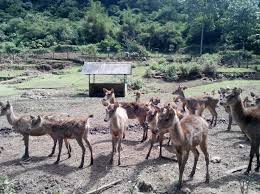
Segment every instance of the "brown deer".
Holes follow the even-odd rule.
[[[248,167],[245,173],[249,173],[251,170],[251,166],[254,155],[256,155],[257,161],[257,165],[255,169],[258,173],[260,166],[259,152],[260,136],[260,107],[254,107],[248,108],[246,109],[243,105],[240,95],[242,91],[242,90],[238,88],[233,88],[235,89],[232,89],[231,93],[225,97],[225,103],[230,107],[233,118],[237,123],[242,131],[246,134],[249,139],[251,143],[250,157]]]
[[[45,135],[48,133],[44,130],[30,131],[31,124],[31,120],[30,116],[25,116],[17,117],[14,113],[12,105],[11,105],[8,100],[6,105],[4,105],[1,101],[0,103],[1,113],[0,111],[0,116],[6,116],[8,123],[12,126],[14,130],[22,135],[23,135],[23,139],[25,147],[25,152],[22,158],[23,159],[28,159],[29,157],[29,136],[40,136]],[[54,146],[53,146],[51,154],[47,156],[52,157],[55,151],[57,140],[55,137],[51,136],[54,142]],[[65,144],[68,151],[68,156],[70,159],[71,155],[71,147],[66,138],[65,140]],[[45,114],[45,119],[51,120],[55,118],[60,120],[62,116],[46,115]],[[68,115],[64,116],[67,117],[67,116]]]
[[[196,169],[197,162],[199,157],[199,152],[196,146],[200,146],[201,149],[205,157],[206,165],[206,182],[209,183],[209,172],[208,168],[209,164],[209,156],[207,148],[208,130],[208,124],[206,120],[199,116],[195,115],[189,115],[185,116],[180,120],[175,109],[171,107],[158,109],[159,113],[158,122],[158,126],[159,130],[163,130],[168,129],[170,133],[171,140],[175,148],[178,162],[179,170],[179,178],[178,187],[182,187],[182,179],[185,166],[189,156],[189,152],[192,151],[194,155],[194,164],[191,172],[190,177],[194,176]]]
[[[204,110],[204,109],[208,109],[212,115],[211,124],[209,125],[213,126],[216,126],[217,119],[218,115],[216,111],[217,103],[218,105],[219,100],[210,96],[206,96],[190,97],[185,97],[184,92],[185,88],[186,89],[188,88],[186,86],[182,87],[180,84],[177,89],[171,94],[174,94],[179,95],[179,99],[182,101],[183,105],[183,110],[185,110],[185,105],[192,115],[196,113],[196,110],[199,116],[201,116]]]
[[[219,96],[220,102],[219,104],[224,107],[225,112],[229,113],[228,114],[228,119],[229,117],[227,131],[230,131],[231,129],[232,124],[233,120],[230,108],[227,104],[223,103],[223,99],[225,99],[225,96],[229,94],[230,93],[230,89],[228,88],[220,88],[218,91],[220,98]]]
[[[92,148],[89,141],[88,140],[88,133],[90,125],[89,124],[89,119],[93,117],[93,115],[90,115],[85,117],[79,118],[70,118],[62,120],[46,120],[40,116],[39,115],[36,119],[32,119],[31,124],[31,131],[34,132],[45,130],[46,132],[57,139],[58,139],[59,147],[59,151],[56,162],[53,164],[58,164],[60,160],[60,157],[62,149],[63,140],[66,139],[76,139],[78,143],[82,150],[82,155],[81,162],[79,168],[83,168],[84,163],[85,151],[85,147],[83,143],[83,138],[86,144],[87,144],[90,151],[90,165],[94,164],[93,163],[93,157]]]
[[[159,132],[157,126],[158,122],[158,118],[159,112],[158,113],[159,108],[155,105],[151,103],[149,107],[148,108],[147,121],[148,125],[151,130],[152,133],[151,142],[148,153],[147,152],[146,159],[148,159],[149,158],[151,151],[155,142],[156,142],[157,136],[158,134],[159,138],[159,143],[160,147],[159,154],[159,158],[162,158],[162,146],[164,135],[165,134],[169,132],[168,129],[161,129]],[[173,106],[171,107],[177,108],[176,104],[174,103],[170,103],[164,107],[168,107]],[[178,117],[181,119],[183,118],[183,114],[179,111],[177,110]],[[170,140],[168,143],[169,144]]]
[[[116,148],[117,146],[118,156],[118,165],[122,164],[121,163],[120,159],[121,143],[121,142],[125,135],[125,132],[128,126],[128,119],[127,114],[125,109],[121,107],[120,106],[118,102],[113,103],[115,104],[109,104],[106,108],[106,116],[104,120],[106,122],[110,121],[110,132],[112,136],[112,151],[111,155],[110,164],[113,164],[113,160],[114,152],[116,152]]]
[[[128,102],[119,102],[120,106],[125,109],[127,113],[128,119],[137,119],[142,127],[144,131],[143,132],[143,137],[141,141],[142,142],[143,142],[147,139],[148,127],[146,121],[147,112],[144,103]],[[103,88],[104,94],[105,92],[105,97],[103,98],[102,103],[105,107],[106,106],[109,104],[114,104],[116,101],[114,90],[113,88],[110,90]]]

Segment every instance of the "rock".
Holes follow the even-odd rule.
[[[186,187],[187,188],[182,188],[181,191],[182,194],[191,194],[191,190],[190,189]]]
[[[244,148],[244,145],[240,144],[239,143],[239,148]]]
[[[215,164],[216,163],[220,163],[221,162],[221,158],[217,156],[216,156],[212,157],[212,159],[210,161]]]
[[[149,192],[153,191],[153,187],[152,186],[150,183],[146,183],[145,181],[140,181],[137,186],[140,192]]]

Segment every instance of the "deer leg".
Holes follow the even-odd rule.
[[[93,154],[92,147],[89,141],[88,140],[86,135],[82,138],[84,138],[84,140],[88,146],[90,153],[90,161],[91,159],[90,164],[91,165],[93,165]]]
[[[52,157],[53,156],[55,152],[56,146],[58,140],[55,138],[53,138],[54,143],[53,146],[52,151],[48,156],[48,157]]]
[[[177,187],[180,188],[181,188],[182,184],[182,177],[180,177],[181,172],[182,160],[182,151],[181,147],[176,147],[176,153],[177,159],[179,170],[179,181]]]
[[[187,151],[186,151],[183,153],[182,160],[179,172],[179,188],[181,188],[182,184],[183,181],[182,181],[184,169],[185,169],[185,166],[188,159],[189,154],[189,150]]]
[[[189,177],[193,177],[196,171],[196,168],[199,156],[199,153],[196,147],[192,149],[192,151],[194,155],[194,164],[190,175],[189,176]]]
[[[207,148],[207,139],[205,139],[200,145],[200,147],[205,157],[206,165],[206,181],[204,182],[209,183],[209,177],[210,179],[209,172],[209,167],[208,169],[209,163],[209,156]]]
[[[116,137],[112,136],[112,149],[111,158],[109,163],[112,164],[113,164],[113,159],[114,153],[116,149],[115,148],[117,139],[116,141]]]
[[[247,174],[251,171],[251,167],[254,155],[256,151],[256,146],[254,142],[252,142],[251,145],[250,153],[250,157],[248,167],[245,173]]]
[[[156,139],[156,134],[153,130],[152,132],[152,135],[150,147],[148,152],[146,156],[146,159],[148,159],[150,155],[151,151],[153,147],[153,145]]]
[[[121,141],[122,137],[119,137],[118,144],[118,167],[121,163],[120,157],[122,156],[120,156],[121,148]]]
[[[67,139],[65,138],[64,140],[66,148],[67,148],[68,154],[68,158],[72,157],[71,156],[71,147]]]
[[[214,126],[216,126],[217,122],[218,113],[217,113],[215,108],[212,108],[212,112],[214,116],[213,117],[215,118],[214,122]]]
[[[63,140],[61,137],[59,140],[58,138],[59,147],[59,151],[56,162],[53,164],[58,164],[60,160],[61,152],[62,150]]]
[[[229,113],[229,121],[227,130],[230,131],[231,129],[232,121],[233,117],[232,119],[232,115],[233,114]]]
[[[143,137],[141,141],[142,142],[144,142],[147,138],[148,130],[148,126],[146,122],[145,123],[146,117],[143,118],[140,118],[138,119],[141,126],[142,126],[143,130]]]
[[[29,135],[25,134],[27,135],[23,135],[23,138],[25,147],[25,151],[23,156],[22,157],[23,161],[24,160],[29,158]]]
[[[162,147],[164,135],[165,134],[161,133],[159,135],[159,158],[162,158]]]
[[[85,155],[85,147],[83,143],[82,138],[78,138],[76,139],[78,143],[82,150],[82,155],[81,162],[79,168],[83,168]]]
[[[259,172],[260,164],[259,151],[259,143],[256,147],[256,151],[257,163],[257,167],[255,169],[256,172]]]

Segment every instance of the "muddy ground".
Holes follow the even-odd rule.
[[[94,159],[94,166],[88,166],[89,162],[89,154],[86,150],[85,165],[83,169],[77,169],[80,162],[81,154],[81,150],[75,140],[70,140],[72,147],[72,157],[67,160],[66,150],[64,147],[61,161],[59,165],[53,165],[57,155],[51,158],[46,157],[50,153],[53,142],[51,138],[47,136],[37,137],[30,137],[30,153],[31,159],[23,163],[20,159],[24,150],[23,142],[21,136],[8,129],[10,127],[5,117],[0,117],[0,146],[4,149],[0,155],[0,175],[9,177],[10,180],[17,192],[23,194],[28,193],[53,193],[57,192],[64,193],[85,193],[117,180],[122,180],[120,183],[102,192],[103,193],[136,193],[140,192],[138,186],[142,181],[153,186],[151,193],[176,193],[176,185],[178,178],[178,166],[175,160],[174,154],[169,146],[164,146],[163,151],[163,155],[168,158],[162,159],[158,159],[159,151],[157,143],[152,151],[150,159],[146,160],[145,157],[148,151],[149,141],[141,143],[142,131],[135,121],[130,122],[131,126],[126,134],[126,138],[123,142],[123,150],[121,156],[121,166],[113,165],[108,165],[111,149],[111,137],[109,133],[108,124],[104,122],[105,111],[98,98],[67,97],[48,97],[47,99],[9,98],[14,108],[15,113],[24,114],[37,114],[45,112],[56,112],[57,114],[65,112],[75,116],[91,113],[95,116],[91,123],[91,128],[89,139],[93,147]],[[240,130],[237,125],[232,125],[232,132],[226,132],[227,124],[227,115],[221,107],[218,108],[219,120],[217,126],[209,130],[209,148],[210,158],[221,157],[220,163],[210,163],[210,184],[204,183],[205,179],[205,160],[201,152],[196,173],[192,181],[188,178],[193,162],[193,156],[190,155],[184,175],[184,191],[194,193],[241,193],[240,183],[249,181],[249,193],[260,193],[260,174],[253,171],[249,176],[243,175],[244,170],[229,174],[228,170],[248,164],[250,145]],[[156,94],[165,102],[171,99],[171,94]],[[7,98],[1,98],[0,101],[5,101]],[[143,100],[148,99],[148,96],[144,96]],[[204,116],[209,118],[207,111]],[[255,160],[253,165],[256,165]]]

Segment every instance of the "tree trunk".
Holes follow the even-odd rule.
[[[201,27],[201,35],[200,48],[200,55],[202,55],[203,50],[203,46],[204,32],[204,20]]]

